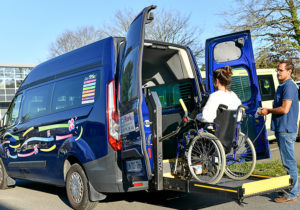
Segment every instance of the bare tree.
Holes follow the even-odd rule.
[[[98,30],[97,30],[92,26],[84,26],[86,27],[82,27],[75,29],[77,30],[68,30],[64,32],[57,38],[55,42],[51,43],[49,51],[50,53],[49,57],[51,58],[73,50],[101,39],[105,36],[102,31]]]
[[[259,50],[261,56],[257,59],[266,59],[266,56],[272,62],[284,57],[286,58],[293,57],[298,54],[299,56],[300,48],[300,20],[298,16],[300,9],[300,0],[236,0],[238,7],[223,14],[225,17],[225,22],[224,27],[232,31],[237,31],[250,29],[253,35],[261,46]]]
[[[196,57],[197,61],[203,56],[204,50],[199,40],[200,31],[198,28],[189,26],[189,16],[182,15],[178,12],[167,12],[164,10],[159,10],[154,14],[155,19],[152,23],[146,25],[146,39],[168,42],[182,45],[186,45],[190,47]],[[55,42],[52,43],[50,47],[50,58],[70,51],[100,39],[106,36],[120,36],[125,37],[131,23],[137,14],[131,10],[116,11],[113,19],[110,24],[108,24],[98,30],[91,26],[89,27],[83,27],[73,31],[68,30],[60,35]]]
[[[154,19],[151,23],[146,25],[146,29],[145,38],[147,39],[160,41],[183,45],[188,46],[192,49],[193,53],[199,62],[200,57],[203,57],[204,49],[199,40],[199,36],[201,32],[199,28],[195,27],[191,27],[189,23],[190,16],[183,15],[178,12],[169,12],[162,9],[160,10],[154,10]],[[131,23],[135,16],[135,13],[131,10],[120,10],[115,13],[115,17],[110,25],[105,27],[105,32],[107,35],[120,36],[125,36]]]

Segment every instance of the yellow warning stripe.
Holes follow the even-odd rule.
[[[232,190],[223,188],[215,187],[208,186],[196,184],[194,184],[194,186],[199,187],[205,188],[218,190],[230,192],[236,193],[239,191],[235,190]]]
[[[251,176],[255,177],[266,178],[272,178],[274,177],[262,175],[258,175],[252,174]]]
[[[258,181],[256,181],[248,183],[244,183],[242,186],[242,187],[245,191],[244,196],[247,196],[259,193],[264,192],[271,190],[289,186],[290,184],[289,179],[290,181],[290,175],[286,175],[284,176],[271,178]]]

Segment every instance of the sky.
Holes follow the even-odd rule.
[[[73,30],[83,26],[93,26],[97,28],[112,21],[116,12],[123,9],[132,10],[137,14],[145,7],[156,4],[158,8],[162,8],[168,11],[177,11],[184,15],[190,15],[190,25],[199,27],[202,31],[199,35],[204,44],[206,39],[212,37],[224,34],[224,31],[219,27],[223,20],[219,14],[232,7],[234,0],[159,0],[62,0],[53,0],[49,1],[35,0],[0,0],[0,63],[34,64],[38,64],[48,59],[50,46],[65,30]],[[154,11],[154,19],[155,17],[155,9]]]

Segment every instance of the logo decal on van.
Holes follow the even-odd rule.
[[[55,150],[57,146],[55,142],[71,138],[72,137],[77,137],[70,140],[77,141],[81,138],[83,132],[83,127],[75,126],[75,122],[74,117],[68,121],[68,124],[55,124],[37,127],[36,130],[39,133],[44,132],[44,134],[38,134],[39,136],[32,136],[26,137],[28,133],[35,130],[33,126],[24,132],[22,136],[25,139],[21,139],[24,141],[22,145],[19,142],[19,136],[16,136],[9,133],[4,133],[3,138],[4,142],[0,143],[5,148],[7,156],[12,159],[16,159],[19,157],[27,157],[38,154],[39,150],[43,152],[49,152]],[[65,128],[66,135],[60,136],[55,134],[55,132],[50,132],[50,130],[55,129],[60,129]],[[19,153],[26,151],[31,149],[31,152],[27,153]],[[5,137],[10,139],[5,141]],[[13,155],[10,153],[16,153]],[[52,134],[54,136],[49,136]],[[38,144],[35,142],[39,142]],[[33,134],[36,135],[37,133]],[[48,137],[41,137],[46,136]],[[4,145],[9,144],[6,146]]]
[[[92,74],[87,77],[85,77],[83,85],[82,98],[82,104],[93,103],[94,103],[95,97],[96,79],[96,74]]]
[[[132,111],[131,113],[129,113],[125,115],[120,117],[120,123],[121,131],[121,135],[124,134],[134,131],[135,131],[135,127],[134,114]]]

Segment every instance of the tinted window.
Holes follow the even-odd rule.
[[[73,108],[92,103],[94,103],[96,95],[96,90],[99,91],[96,87],[99,82],[100,78],[98,73],[90,73],[88,74],[82,75],[68,79],[57,82],[55,85],[52,103],[51,109],[53,113],[54,112],[60,111]]]
[[[12,102],[10,107],[9,108],[7,112],[7,117],[6,126],[14,125],[16,122],[18,118],[19,114],[20,106],[22,98],[22,95],[18,95]]]
[[[262,101],[271,100],[275,99],[274,98],[275,91],[273,79],[272,75],[260,75],[259,74],[258,79],[260,90]]]
[[[226,41],[228,42],[223,42],[216,45],[213,52],[215,61],[219,63],[226,62],[239,59],[241,56],[242,52],[241,50],[235,42],[231,41]]]
[[[46,85],[26,91],[26,94],[24,98],[24,107],[22,113],[22,121],[24,122],[30,119],[44,115],[49,114],[50,112],[50,105],[52,89],[53,85]]]
[[[230,89],[235,92],[242,102],[248,101],[251,97],[251,91],[249,77],[247,70],[243,68],[232,69],[233,76],[232,74],[232,81],[230,85],[229,84],[229,89]]]
[[[136,68],[138,53],[138,48],[135,48],[126,58],[126,62],[124,63],[122,67],[121,78],[121,86],[120,90],[121,102],[124,102],[129,101],[137,97],[138,90],[136,78]]]
[[[187,107],[190,111],[194,109],[194,103],[193,99],[194,97],[193,90],[191,82],[185,82],[181,83],[165,85],[162,85],[149,88],[149,91],[153,91],[157,93],[158,96],[162,106],[162,108],[166,108],[171,107],[180,106],[180,104],[179,99],[183,99],[184,102]]]

